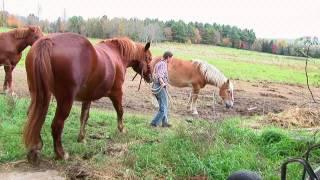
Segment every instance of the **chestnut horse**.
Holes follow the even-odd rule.
[[[192,114],[198,114],[196,103],[200,89],[205,87],[206,84],[217,86],[219,89],[219,94],[223,101],[227,109],[228,108],[233,107],[234,100],[233,91],[233,86],[232,82],[223,75],[218,69],[211,65],[206,62],[197,60],[189,61],[173,58],[168,64],[169,84],[173,86],[181,88],[184,87],[193,87],[190,97],[188,105],[190,106],[190,111],[192,111]],[[162,57],[153,58],[152,64],[152,70],[154,66]]]
[[[16,65],[19,61],[21,58],[22,52],[26,47],[30,45],[30,46],[39,38],[43,36],[42,32],[40,28],[36,26],[28,26],[30,27],[19,28],[6,32],[0,34],[0,66],[2,65],[4,66],[5,74],[5,78],[3,88],[4,92],[12,95],[14,93],[12,85],[12,72]]]
[[[31,98],[31,102],[28,112],[28,120],[26,123],[24,131],[24,140],[28,153],[28,160],[32,163],[38,163],[40,151],[42,147],[42,142],[40,132],[46,117],[50,101],[51,94],[56,98],[57,104],[56,112],[51,125],[55,155],[57,159],[67,159],[68,155],[64,150],[61,143],[61,135],[64,127],[64,123],[70,112],[74,100],[81,101],[82,105],[80,121],[81,125],[79,134],[78,141],[83,141],[85,134],[85,125],[89,117],[89,111],[91,102],[103,97],[108,97],[110,98],[117,113],[118,129],[121,133],[124,129],[122,100],[123,92],[122,86],[124,82],[127,67],[132,67],[136,72],[140,73],[147,82],[151,82],[151,74],[150,63],[152,59],[151,53],[149,49],[150,43],[144,45],[134,42],[127,38],[122,38],[108,39],[100,42],[93,46],[86,38],[80,35],[72,33],[57,34],[49,35],[38,40],[31,48],[26,59],[26,67],[28,83]]]

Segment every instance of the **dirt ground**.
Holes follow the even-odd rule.
[[[11,162],[1,165],[0,163],[0,180],[38,180],[42,179],[51,180],[61,180],[66,179],[66,175],[54,165],[50,161],[42,160],[39,167],[34,167],[30,166],[27,160],[19,160],[21,161]]]
[[[199,114],[198,116],[192,116],[188,109],[188,105],[187,105],[191,88],[180,88],[170,87],[169,90],[172,100],[170,111],[170,115],[173,117],[186,118],[199,118],[211,121],[221,120],[227,117],[234,116],[241,116],[264,115],[270,112],[274,113],[278,113],[288,108],[295,106],[302,106],[311,101],[311,97],[307,87],[299,85],[281,84],[268,82],[264,81],[260,82],[254,82],[237,80],[233,80],[235,89],[234,93],[235,101],[234,108],[230,109],[226,109],[223,105],[219,104],[217,97],[214,104],[213,92],[218,96],[218,88],[208,85],[200,91],[200,94],[197,105]],[[137,113],[153,115],[157,109],[152,102],[156,103],[155,99],[152,100],[152,96],[149,85],[142,80],[141,88],[138,92],[139,80],[138,76],[134,81],[131,80],[135,73],[130,68],[128,70],[124,87],[124,95],[123,103],[125,112]],[[28,97],[29,95],[25,71],[23,67],[17,67],[14,72],[14,86],[16,94],[20,97]],[[106,97],[94,102],[93,106],[110,110],[114,110],[111,101]],[[320,97],[320,88],[312,88],[315,97]],[[0,83],[3,83],[4,73],[0,72]]]
[[[200,91],[200,96],[198,100],[198,109],[199,115],[193,116],[188,110],[188,99],[191,88],[180,88],[170,87],[169,91],[173,101],[170,110],[170,116],[176,118],[188,120],[189,119],[198,118],[210,121],[220,121],[228,117],[242,116],[266,115],[269,113],[278,113],[294,107],[304,107],[312,100],[307,87],[296,85],[272,83],[264,81],[262,82],[254,82],[237,80],[233,80],[235,89],[234,93],[235,101],[234,108],[227,109],[216,101],[214,106],[213,93],[218,94],[218,88],[211,86],[207,86]],[[153,115],[157,109],[152,103],[152,95],[148,84],[142,82],[140,90],[138,92],[139,80],[140,77],[135,79],[135,81],[131,80],[135,73],[129,68],[124,86],[125,95],[123,101],[125,112]],[[65,179],[65,172],[59,174],[60,170],[49,163],[40,163],[47,167],[40,167],[40,169],[24,169],[27,165],[22,161],[21,165],[5,166],[0,166],[0,179],[4,178],[9,179],[24,179],[24,180],[44,178],[49,179]],[[14,72],[14,86],[17,96],[22,97],[29,97],[28,89],[25,70],[23,67],[17,67]],[[93,103],[94,107],[110,110],[114,110],[111,101],[107,98],[103,98]],[[320,97],[320,88],[312,88],[315,97]],[[0,83],[3,83],[4,76],[4,72],[0,72]],[[73,168],[71,172],[84,172],[80,170],[74,171]],[[57,171],[48,171],[56,168]],[[15,164],[15,162],[11,162],[9,164]],[[7,170],[2,168],[7,166]],[[1,88],[0,92],[3,92]],[[75,103],[79,105],[81,103]]]
[[[58,172],[55,170],[45,170],[47,171],[32,172],[34,171],[28,172],[18,172],[0,173],[1,178],[9,180],[23,180],[21,179],[28,180],[35,180],[39,179],[54,180],[63,180],[66,178],[61,176],[60,176]]]

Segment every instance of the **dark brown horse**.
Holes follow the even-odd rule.
[[[51,126],[55,153],[57,159],[67,159],[68,155],[63,149],[61,142],[61,135],[64,127],[64,123],[70,112],[74,100],[82,101],[82,105],[80,121],[81,125],[78,141],[82,141],[85,135],[85,125],[88,119],[90,106],[92,101],[106,96],[110,98],[117,113],[118,124],[118,128],[121,133],[124,129],[122,100],[123,92],[122,86],[124,82],[127,67],[132,67],[136,72],[140,73],[147,82],[151,82],[151,71],[149,65],[152,59],[149,49],[150,43],[144,45],[134,42],[127,38],[108,39],[100,42],[93,46],[86,38],[77,34],[69,33],[63,34],[53,34],[42,38],[33,45],[28,54],[26,60],[26,65],[28,84],[31,97],[31,102],[28,113],[28,120],[25,126],[24,133],[24,141],[27,148],[29,150],[28,157],[29,162],[37,163],[39,159],[39,154],[42,147],[42,142],[40,132],[46,116],[51,96],[52,93],[57,102],[57,106],[54,118]]]
[[[2,65],[4,66],[5,74],[5,78],[3,88],[6,93],[10,94],[14,94],[12,84],[12,72],[16,65],[19,61],[21,58],[22,52],[27,46],[31,45],[39,38],[43,36],[42,32],[40,28],[36,26],[30,26],[28,27],[15,29],[8,32],[1,33],[0,36],[0,66]]]

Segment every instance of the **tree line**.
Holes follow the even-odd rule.
[[[303,56],[299,51],[305,47],[305,42],[312,37],[304,37],[294,40],[264,39],[256,38],[255,32],[251,29],[242,29],[236,26],[224,25],[213,23],[206,23],[194,22],[186,23],[181,20],[177,21],[173,20],[167,21],[163,21],[156,19],[149,19],[149,18],[142,20],[135,18],[128,19],[124,18],[110,18],[106,16],[86,19],[80,16],[73,16],[69,18],[64,17],[60,17],[56,20],[52,22],[45,20],[39,20],[39,18],[33,14],[28,15],[27,17],[10,15],[8,12],[1,12],[0,24],[12,27],[17,27],[23,25],[39,25],[44,32],[52,33],[57,32],[74,32],[88,37],[105,39],[120,36],[127,36],[134,40],[143,42],[150,41],[155,43],[164,41],[184,43],[203,44],[213,45],[251,50],[282,55],[297,56]],[[316,57],[320,58],[320,50],[319,46],[312,46],[309,53],[312,57]]]

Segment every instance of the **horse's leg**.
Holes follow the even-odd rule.
[[[14,77],[13,71],[15,67],[15,65],[11,67],[11,78],[9,82],[10,95],[14,96],[15,95],[16,95],[13,88],[13,83],[14,85],[13,80],[13,75]]]
[[[124,128],[123,119],[123,115],[122,98],[122,90],[118,91],[117,90],[117,94],[112,96],[110,96],[110,98],[117,113],[118,126],[118,130],[121,132],[123,132]]]
[[[194,94],[193,103],[193,113],[194,115],[198,115],[197,107],[197,103],[198,93],[196,94]]]
[[[72,107],[73,100],[73,96],[63,95],[63,98],[57,98],[56,96],[57,102],[57,107],[54,119],[51,126],[55,153],[56,155],[56,159],[68,159],[68,154],[65,152],[64,152],[61,141],[61,135],[64,127],[64,123],[66,119],[69,115],[70,111]]]
[[[3,90],[6,94],[7,86],[7,75],[8,77],[7,73],[8,75],[8,70],[6,66],[7,65],[4,65],[5,75],[3,87]]]
[[[193,106],[192,102],[192,98],[193,94],[191,91],[190,94],[188,103],[188,107],[191,112],[192,110],[192,104]]]
[[[87,102],[83,102],[82,105],[80,121],[81,126],[80,127],[80,131],[78,137],[78,142],[83,142],[85,135],[86,131],[85,133],[85,128],[87,121],[89,117],[89,113],[91,102],[91,101]]]
[[[28,162],[30,162],[34,165],[39,165],[40,161],[40,153],[43,146],[43,142],[40,133],[39,136],[38,143],[34,145],[30,148],[28,153],[27,156]]]
[[[193,88],[192,103],[192,109],[193,107],[192,112],[192,114],[197,115],[198,115],[197,106],[196,106],[197,104],[196,103],[200,89],[201,88],[199,88],[195,86]]]
[[[4,66],[5,72],[5,78],[4,82],[3,89],[6,94],[11,94],[13,93],[12,88],[12,71],[13,69],[11,65],[6,65]]]

